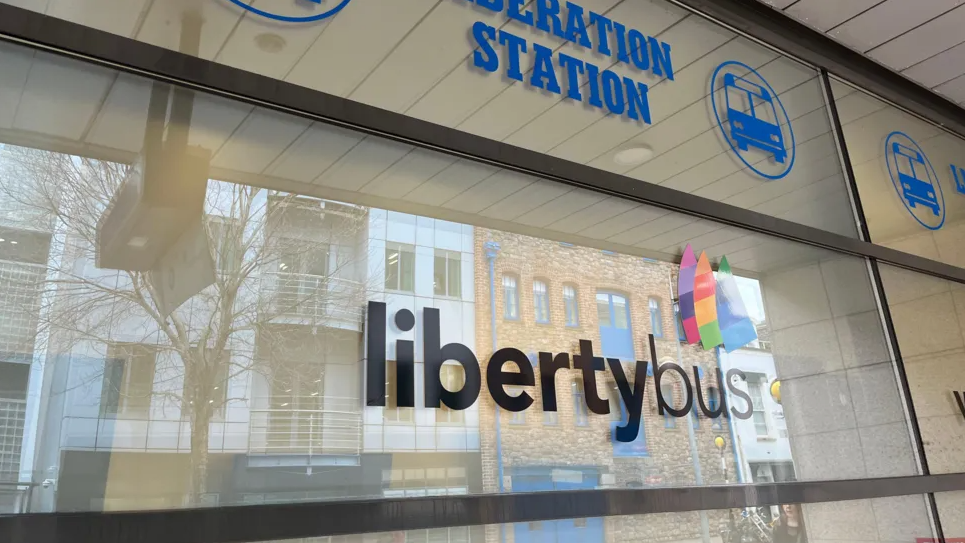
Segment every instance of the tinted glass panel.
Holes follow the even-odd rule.
[[[118,0],[72,0],[70,10],[55,1],[5,0],[10,3],[214,61],[485,137],[774,216],[851,236],[856,230],[817,72],[665,0],[588,0],[574,3],[484,2],[419,0],[386,8],[384,0],[353,0],[335,14],[336,1],[303,2],[277,0],[249,6],[240,0],[200,0],[191,3]],[[284,151],[302,131],[264,131],[265,147]],[[146,98],[143,91],[131,88],[103,104],[109,113]],[[133,152],[137,141],[117,136],[106,141],[86,141]],[[20,63],[6,70],[10,81],[27,80],[27,70]],[[56,85],[69,79],[30,79],[26,85]],[[91,96],[106,96],[105,89],[85,78]],[[100,140],[78,128],[65,137]],[[285,179],[296,172],[286,168],[271,172]],[[708,225],[698,222],[691,230],[706,234]],[[271,16],[296,17],[296,21],[275,19]],[[197,49],[181,45],[199,41]],[[548,25],[559,20],[558,31]]]
[[[6,215],[5,228],[27,232],[32,258],[0,260],[0,352],[11,362],[33,363],[31,376],[5,405],[3,477],[37,483],[28,504],[31,511],[118,510],[401,496],[890,476],[919,473],[865,261],[431,151],[213,97],[178,92],[177,107],[193,114],[145,124],[147,102],[111,113],[99,109],[117,100],[156,97],[155,105],[168,103],[168,87],[4,45],[2,59],[30,64],[32,76],[69,74],[71,85],[39,85],[17,102],[16,129],[0,132],[0,191],[25,211]],[[507,348],[504,371],[532,374],[513,384],[527,406],[518,416],[484,378],[496,350]],[[650,342],[650,299],[662,300],[662,320],[672,300],[680,304],[687,343],[669,333]],[[597,306],[578,327],[567,326],[561,290],[567,283]],[[140,175],[148,185],[179,183],[177,204],[129,196]],[[88,115],[90,129],[76,131],[128,150],[116,153],[71,144],[72,120]],[[700,409],[694,425],[692,402],[698,387],[704,397],[717,388],[729,417]],[[642,399],[622,398],[619,374],[646,381]],[[718,376],[717,368],[761,376],[756,409],[745,378]],[[434,407],[434,392],[482,384],[459,399],[439,392],[448,409]],[[573,397],[575,379],[582,381],[586,418]],[[443,362],[467,364],[463,373],[437,367]],[[562,367],[548,378],[547,356]],[[212,232],[212,223],[237,225]]]

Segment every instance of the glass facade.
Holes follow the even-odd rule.
[[[278,505],[331,506],[442,504],[404,521],[417,528],[382,531],[388,512],[352,529],[320,528],[310,541],[549,543],[681,542],[934,541],[965,536],[965,435],[965,290],[955,278],[869,256],[872,244],[958,268],[956,201],[965,194],[960,137],[670,2],[441,1],[322,1],[305,4],[211,0],[189,9],[177,2],[98,2],[98,12],[51,2],[4,2],[170,49],[352,100],[623,177],[625,192],[565,182],[564,174],[487,161],[268,104],[259,105],[0,40],[0,535],[21,519],[124,512],[246,511],[265,515]],[[584,518],[526,503],[559,495],[609,498],[609,505]],[[448,515],[473,498],[497,500],[508,516],[459,523]],[[673,209],[630,193],[656,184],[684,198]],[[693,196],[736,213],[726,224],[690,207]],[[711,498],[738,484],[747,486],[738,508]],[[639,513],[650,495],[660,497],[654,513]],[[785,220],[800,236],[768,229]]]

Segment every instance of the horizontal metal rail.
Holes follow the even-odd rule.
[[[245,506],[150,512],[34,514],[0,517],[0,542],[13,543],[255,543],[299,538],[398,531],[433,528],[481,525],[611,516],[714,510],[787,504],[833,502],[965,490],[965,474],[870,479],[746,485],[496,494]]]

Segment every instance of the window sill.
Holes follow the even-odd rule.
[[[391,289],[387,288],[383,290],[384,294],[401,295],[415,295],[414,289],[410,291],[409,290],[405,290]]]
[[[434,425],[438,427],[457,428],[462,428],[466,427],[466,421],[444,421],[436,420]]]
[[[383,419],[383,425],[394,426],[414,426],[414,421],[392,421]]]

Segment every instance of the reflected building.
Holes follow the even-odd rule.
[[[189,485],[203,457],[204,488],[196,499],[207,505],[268,503],[360,497],[447,495],[481,491],[478,408],[460,411],[395,407],[393,362],[389,362],[389,404],[383,408],[362,408],[364,307],[367,301],[385,301],[392,309],[408,308],[421,317],[423,307],[437,307],[446,315],[441,340],[474,344],[473,228],[456,223],[210,181],[204,222],[218,279],[165,319],[139,301],[149,287],[138,274],[99,269],[93,249],[81,236],[69,234],[50,271],[65,276],[71,286],[52,297],[44,388],[34,481],[49,481],[34,497],[34,511],[177,507],[186,503]],[[206,426],[206,444],[200,457],[195,433]],[[391,332],[389,359],[394,358],[394,337],[407,335]],[[453,538],[466,540],[470,533],[455,531]]]
[[[719,362],[715,351],[687,344],[677,317],[675,298],[677,265],[512,233],[476,228],[476,251],[488,260],[476,259],[477,275],[490,279],[476,281],[478,358],[487,361],[494,349],[514,347],[528,353],[539,383],[538,352],[579,353],[579,340],[592,340],[595,355],[620,359],[629,380],[633,378],[636,361],[650,361],[648,334],[654,335],[658,364],[672,362],[681,365],[690,375],[696,366],[702,376],[702,393],[710,409],[717,409],[721,387],[714,374]],[[659,413],[652,370],[648,371],[641,430],[634,442],[617,442],[613,429],[626,420],[626,410],[610,371],[596,373],[597,392],[610,403],[608,416],[589,412],[580,370],[573,369],[556,372],[557,412],[543,412],[540,387],[525,387],[536,401],[527,411],[515,413],[497,409],[490,396],[481,395],[484,488],[488,492],[522,492],[606,488],[637,488],[725,483],[729,471],[731,483],[737,478],[730,421],[723,418],[708,419],[696,407],[687,419]],[[631,518],[572,520],[514,525],[507,541],[564,541],[568,536],[580,541],[635,541],[642,539],[690,540],[702,538],[697,512],[667,524]],[[664,398],[679,409],[686,401],[683,386],[673,372],[664,374],[661,385]],[[723,517],[711,514],[710,531],[715,537]],[[717,436],[725,437],[724,451],[714,444]]]

